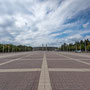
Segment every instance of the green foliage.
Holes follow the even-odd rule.
[[[88,51],[90,51],[90,45],[88,45],[87,48]]]
[[[90,42],[87,38],[87,40],[82,41],[84,40],[82,40],[78,42],[76,42],[73,44],[74,43],[67,44],[65,43],[62,45],[61,46],[59,49],[59,50],[64,51],[71,51],[80,50],[85,51],[85,45],[88,52],[89,50],[90,52]]]
[[[0,44],[0,52],[19,52],[28,51],[32,51],[32,47],[31,46],[27,46],[19,45],[18,46],[10,44]]]

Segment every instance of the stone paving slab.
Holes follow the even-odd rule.
[[[30,54],[32,53],[28,52],[15,52],[17,53],[14,52],[12,53],[2,53],[0,54],[0,58],[4,58],[17,56],[25,55],[29,53]]]
[[[32,57],[26,57],[22,59],[44,59],[41,57],[34,57],[30,56]]]
[[[49,58],[61,58],[62,56],[57,55],[59,54],[53,53],[49,52],[51,53],[46,53],[46,57]]]
[[[20,58],[20,54],[19,56],[8,57],[0,58],[0,64],[6,62],[16,59]]]
[[[42,53],[38,53],[40,54],[32,55],[28,56],[23,59],[43,59],[43,54]]]
[[[32,61],[36,60],[34,61],[39,60],[37,61],[41,60],[39,61],[44,60],[42,58],[38,59],[25,59],[21,58],[23,59],[18,59],[22,61],[23,60],[34,60]]]
[[[42,60],[21,60],[23,61],[19,60],[18,61],[14,61],[10,63],[0,66],[0,69],[10,69],[23,68],[41,68],[42,62]]]
[[[1,59],[13,59],[22,57],[24,55],[16,55],[14,56],[6,57],[0,58]],[[25,54],[25,56],[26,56],[26,55]]]
[[[89,63],[89,57],[87,57],[75,55],[61,54],[57,52],[33,52],[25,55],[21,55],[19,59],[15,60],[14,60],[11,62],[3,64],[0,65],[0,90],[90,90],[90,65],[88,64],[86,64]],[[4,60],[11,60],[19,57],[17,56],[13,56],[6,58],[8,57],[1,59],[0,57],[1,62],[4,62]],[[88,62],[86,63],[84,62]],[[52,88],[51,86],[52,84]],[[66,56],[68,57],[65,57]],[[73,58],[70,58],[71,57]]]
[[[44,53],[43,61],[42,66],[40,77],[39,81],[38,90],[52,90],[51,84],[50,81],[49,73],[47,63],[46,57],[46,53]]]
[[[59,56],[55,55],[48,55],[50,56],[46,55],[47,58],[64,58],[62,57],[61,57],[58,55]]]
[[[22,68],[24,69],[0,69],[0,73],[5,72],[5,73],[8,72],[26,72],[37,71],[41,71],[41,68],[26,68],[28,69]]]
[[[90,58],[90,53],[81,53],[69,52],[59,52],[60,54],[69,55],[73,56],[73,55],[77,57],[78,56],[82,57],[86,57]]]
[[[81,59],[78,60],[90,60],[90,59],[79,58]],[[77,57],[77,59],[78,59],[78,58]]]
[[[47,58],[47,60],[69,60],[66,58]]]
[[[49,72],[51,82],[52,88],[52,90],[90,90],[90,72]]]
[[[16,55],[12,57],[14,58],[10,57],[6,57],[2,58],[4,57],[0,58],[0,63],[1,61],[0,66],[3,65],[10,63],[14,61],[16,61],[22,59],[24,56],[24,58],[28,56],[28,54],[23,54],[25,55],[21,54],[23,55],[19,55],[20,56],[22,57],[18,57],[18,55],[16,56]]]
[[[60,71],[67,72],[65,71],[74,72],[90,72],[90,67],[89,69],[83,68],[50,68],[47,70],[56,72]]]
[[[0,63],[6,62],[12,60],[10,59],[5,59],[1,58],[3,59],[0,58]]]
[[[90,58],[88,57],[80,56],[76,55],[78,56],[74,55],[67,55],[69,54],[65,55],[66,56],[77,59],[82,60],[89,59],[90,61]]]
[[[9,72],[10,73],[0,73],[0,90],[37,90],[38,86],[39,79],[40,75],[40,72],[38,71],[36,72],[20,72],[16,73],[18,72],[13,73]]]
[[[49,60],[47,61],[48,63],[48,67],[51,68],[90,68],[90,65],[87,65],[76,61],[70,60]]]
[[[80,60],[82,61],[90,63],[90,60]]]

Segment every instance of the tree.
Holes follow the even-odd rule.
[[[90,41],[88,39],[86,40],[83,41],[83,40],[73,43],[75,44],[70,43],[69,45],[65,43],[62,45],[61,46],[59,49],[62,51],[71,51],[80,50],[85,51],[85,46],[87,50],[90,51],[89,47],[90,45]]]
[[[0,52],[19,52],[28,51],[32,51],[32,47],[31,46],[27,46],[19,45],[18,46],[11,44],[0,44]]]
[[[87,51],[90,51],[90,45],[87,46]]]

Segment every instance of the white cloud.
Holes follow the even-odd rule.
[[[83,27],[86,28],[88,27],[89,23],[88,21],[87,23],[83,24]]]
[[[20,0],[3,0],[1,1],[0,2],[0,27],[3,28],[1,29],[6,31],[10,34],[5,34],[6,37],[9,37],[9,41],[13,43],[13,41],[14,40],[14,44],[16,41],[16,43],[29,45],[29,44],[33,46],[37,46],[43,44],[41,43],[47,44],[45,43],[51,44],[49,43],[54,44],[58,45],[56,44],[59,40],[53,37],[60,35],[64,33],[69,33],[73,31],[67,32],[69,31],[64,31],[61,33],[59,33],[51,35],[50,34],[54,32],[61,31],[65,28],[72,27],[75,25],[77,25],[78,22],[69,24],[64,24],[66,20],[71,18],[75,15],[79,13],[81,11],[86,9],[90,7],[90,0],[55,0]],[[81,34],[80,36],[75,34],[75,37],[73,36],[69,37],[66,39],[64,38],[67,42],[70,39],[72,39],[76,37],[81,38]],[[5,40],[8,41],[6,40],[8,39],[3,40],[1,36],[1,42],[5,42]],[[86,27],[87,25],[88,24],[84,24],[83,27]],[[5,33],[5,32],[2,32],[2,34]],[[11,38],[10,40],[10,37],[13,38],[13,40]],[[7,24],[6,26],[6,22],[8,22]],[[62,40],[63,43],[63,38]],[[3,36],[4,38],[4,35]]]
[[[88,34],[85,38],[85,39],[89,39],[90,41],[90,36]]]

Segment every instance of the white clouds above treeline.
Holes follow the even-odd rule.
[[[78,30],[72,29],[68,30],[68,28],[72,28],[79,25],[79,24],[86,28],[90,23],[88,22],[84,24],[80,24],[80,22],[79,20],[75,22],[71,23],[69,23],[65,24],[66,21],[73,18],[74,17],[82,11],[86,10],[86,9],[90,8],[90,0],[0,0],[0,42],[2,43],[6,43],[21,44],[26,45],[39,46],[43,44],[55,45],[56,46],[60,45],[60,43],[69,42],[73,42],[71,41],[76,40],[83,39],[83,37],[81,33],[82,31],[80,30],[76,31]],[[63,38],[56,37],[59,36],[60,36],[65,33],[69,33],[71,34],[67,36],[63,36]],[[87,33],[90,29],[85,29],[87,30],[83,32],[86,33]],[[77,33],[78,32],[78,35]]]

